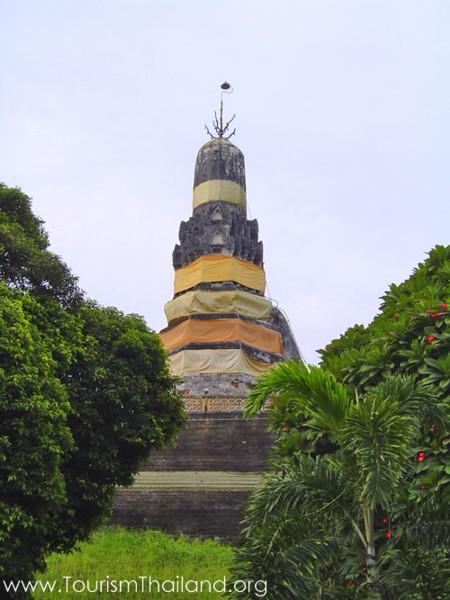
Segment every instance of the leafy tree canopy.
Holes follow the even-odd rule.
[[[29,198],[19,190],[0,186],[0,577],[30,579],[34,570],[43,568],[46,555],[54,550],[67,551],[99,524],[109,511],[115,486],[130,484],[142,461],[152,448],[160,448],[174,439],[185,418],[182,401],[167,367],[166,356],[159,338],[138,315],[125,315],[116,309],[101,307],[84,297],[68,267],[48,249],[48,239],[41,222],[32,213]]]
[[[335,375],[338,380],[356,387],[361,390],[375,384],[393,373],[412,374],[435,385],[436,390],[442,398],[449,393],[450,387],[450,311],[450,246],[436,246],[429,254],[428,259],[419,265],[408,279],[400,285],[392,284],[382,299],[381,311],[367,327],[356,325],[349,329],[339,338],[334,340],[319,352],[322,358],[322,367]]]
[[[72,275],[69,269],[60,258],[49,250],[49,243],[48,236],[43,227],[43,221],[36,217],[32,212],[30,199],[19,188],[9,188],[0,182],[0,280],[7,282],[9,286],[29,291],[36,295],[56,299],[66,307],[81,300],[82,294],[77,285],[77,278]]]
[[[449,405],[450,383],[450,246],[438,246],[430,251],[427,259],[417,267],[409,278],[399,285],[392,284],[383,297],[380,312],[367,327],[357,325],[349,329],[339,338],[333,341],[320,351],[323,367],[340,381],[361,393],[394,374],[412,375],[416,380],[432,386],[433,392],[444,405]],[[450,471],[447,454],[442,452],[442,441],[449,434],[436,423],[433,428],[424,433],[421,450],[425,452],[426,460],[421,467],[424,483],[448,482]]]
[[[251,500],[235,573],[237,578],[267,579],[274,600],[328,598],[445,600],[450,586],[448,561],[450,529],[448,510],[450,495],[448,323],[450,249],[438,245],[405,283],[391,288],[384,298],[382,311],[368,327],[355,326],[323,350],[323,367],[310,367],[294,362],[283,363],[268,371],[259,381],[248,398],[246,414],[250,416],[261,410],[270,398],[268,414],[270,426],[278,436],[271,471]]]

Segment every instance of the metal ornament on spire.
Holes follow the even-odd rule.
[[[229,82],[225,81],[221,86],[221,95],[220,110],[219,119],[217,116],[217,111],[214,112],[214,119],[213,124],[215,131],[218,135],[213,135],[207,125],[205,123],[205,128],[207,133],[212,139],[216,139],[220,138],[229,139],[235,134],[236,130],[235,128],[229,135],[225,136],[230,127],[230,125],[236,117],[235,113],[230,120],[224,124],[223,119],[223,94],[228,92],[228,94],[233,92],[233,88]]]

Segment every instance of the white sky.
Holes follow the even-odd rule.
[[[246,156],[248,198],[252,217],[259,221],[270,294],[286,310],[302,351],[309,363],[318,360],[314,351],[357,322],[368,323],[378,309],[380,296],[391,282],[401,282],[436,243],[449,243],[450,67],[450,2],[446,0],[104,0],[0,0],[0,181],[19,187],[33,198],[34,211],[46,221],[53,248],[80,278],[81,287],[98,302],[143,315],[156,331],[166,325],[162,305],[172,297],[173,274],[171,256],[180,221],[191,215],[193,170],[197,150],[207,139],[203,127],[219,104],[219,84],[227,78],[234,85],[234,94],[225,98],[227,115],[237,112],[237,133],[233,140]]]

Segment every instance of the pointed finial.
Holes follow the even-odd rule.
[[[229,82],[226,81],[220,85],[221,90],[220,115],[218,119],[217,114],[215,110],[213,125],[216,132],[217,136],[213,135],[205,123],[205,128],[209,136],[213,139],[223,138],[225,133],[229,130],[230,125],[234,119],[236,115],[234,113],[230,120],[224,124],[223,121],[223,93],[233,93],[233,88]],[[225,136],[225,139],[229,139],[235,134],[236,128],[227,136]]]

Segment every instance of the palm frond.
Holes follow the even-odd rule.
[[[287,398],[309,419],[309,425],[333,434],[342,426],[346,414],[351,402],[345,387],[336,381],[334,376],[318,367],[308,367],[303,363],[291,360],[280,364],[266,372],[257,383],[249,395],[244,413],[245,417],[251,416],[262,410],[265,404],[269,399],[278,397]]]
[[[328,510],[333,510],[337,511],[344,506],[348,507],[348,488],[337,467],[325,457],[313,459],[308,456],[297,456],[297,461],[282,465],[280,470],[265,477],[262,484],[251,496],[246,520],[254,525],[264,523],[271,519],[275,515],[288,514],[292,511],[297,510],[301,507],[303,512],[312,511],[316,514]]]
[[[351,454],[356,462],[356,466],[359,473],[359,488],[358,492],[361,502],[365,505],[372,508],[379,504],[385,508],[389,507],[395,486],[409,466],[408,460],[411,455],[412,443],[417,431],[415,420],[407,414],[401,414],[398,409],[398,402],[389,396],[386,397],[382,386],[377,386],[360,402],[352,407],[347,419],[342,442],[344,450]]]
[[[449,408],[448,403],[444,404],[440,401],[439,397],[433,387],[426,383],[419,381],[412,376],[397,375],[389,378],[381,382],[377,387],[380,395],[389,398],[398,403],[398,411],[402,414],[407,414],[417,419],[418,424],[424,422],[428,424],[437,423],[443,429],[448,422],[449,418]]]

